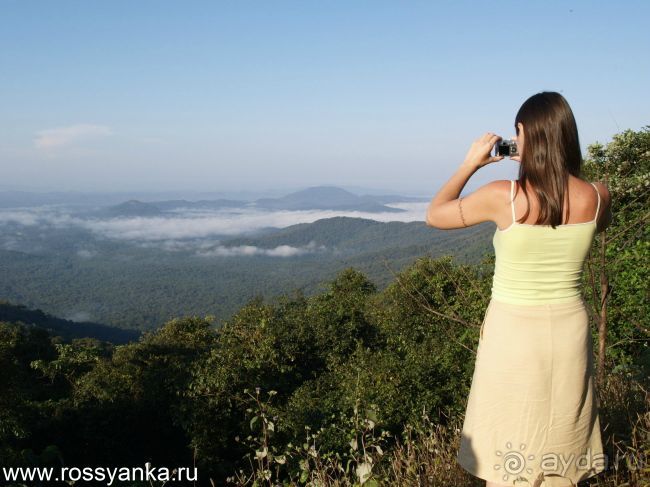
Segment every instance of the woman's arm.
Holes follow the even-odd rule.
[[[459,199],[460,193],[471,176],[481,167],[487,164],[501,160],[503,156],[492,157],[489,152],[500,137],[491,133],[487,133],[473,143],[464,160],[456,172],[439,191],[432,200],[428,208],[425,220],[427,225],[433,227],[441,229],[454,229],[477,224],[486,221],[492,221],[496,212],[497,200],[494,196],[497,194],[498,182],[489,183],[479,188],[471,194]]]

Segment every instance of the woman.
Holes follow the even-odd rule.
[[[589,183],[580,178],[582,158],[574,115],[563,96],[554,92],[543,92],[532,96],[522,105],[515,119],[516,139],[519,155],[511,158],[519,162],[518,181],[499,180],[490,182],[462,199],[459,194],[472,174],[485,165],[501,160],[503,156],[491,156],[491,148],[502,138],[488,132],[473,143],[459,169],[431,201],[426,217],[427,225],[441,229],[454,229],[491,221],[497,226],[493,239],[496,260],[490,300],[480,329],[476,360],[465,416],[457,460],[465,470],[486,481],[486,487],[512,485],[549,486],[571,486],[604,470],[607,464],[602,445],[597,402],[594,390],[592,342],[587,311],[580,290],[582,267],[596,233],[604,230],[612,220],[609,190],[601,183]]]

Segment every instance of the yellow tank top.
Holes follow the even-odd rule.
[[[600,204],[600,195],[595,185],[591,183],[598,195],[598,203],[594,219],[589,222],[559,225],[554,229],[549,225],[524,224],[516,222],[514,204],[514,181],[511,181],[511,205],[513,222],[504,230],[497,229],[492,240],[495,253],[495,267],[492,288],[492,297],[499,301],[516,304],[563,303],[581,299],[580,285],[584,261],[590,250],[596,230]]]

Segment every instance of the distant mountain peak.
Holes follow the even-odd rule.
[[[358,198],[357,195],[339,187],[333,186],[313,186],[305,189],[288,194],[279,199],[294,197],[297,195],[324,196],[337,197],[341,197]]]
[[[387,206],[372,197],[361,197],[357,195],[339,187],[326,185],[322,186],[314,186],[276,198],[263,198],[255,200],[254,205],[259,208],[263,208],[271,210],[323,210],[346,211],[359,211],[372,213],[401,212],[405,210]]]
[[[108,213],[114,216],[149,216],[161,214],[161,210],[155,204],[147,203],[134,199],[132,199],[120,204],[107,208]]]

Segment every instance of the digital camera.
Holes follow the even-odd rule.
[[[519,156],[516,141],[511,139],[503,139],[496,143],[494,147],[494,156],[507,156],[505,157]]]

